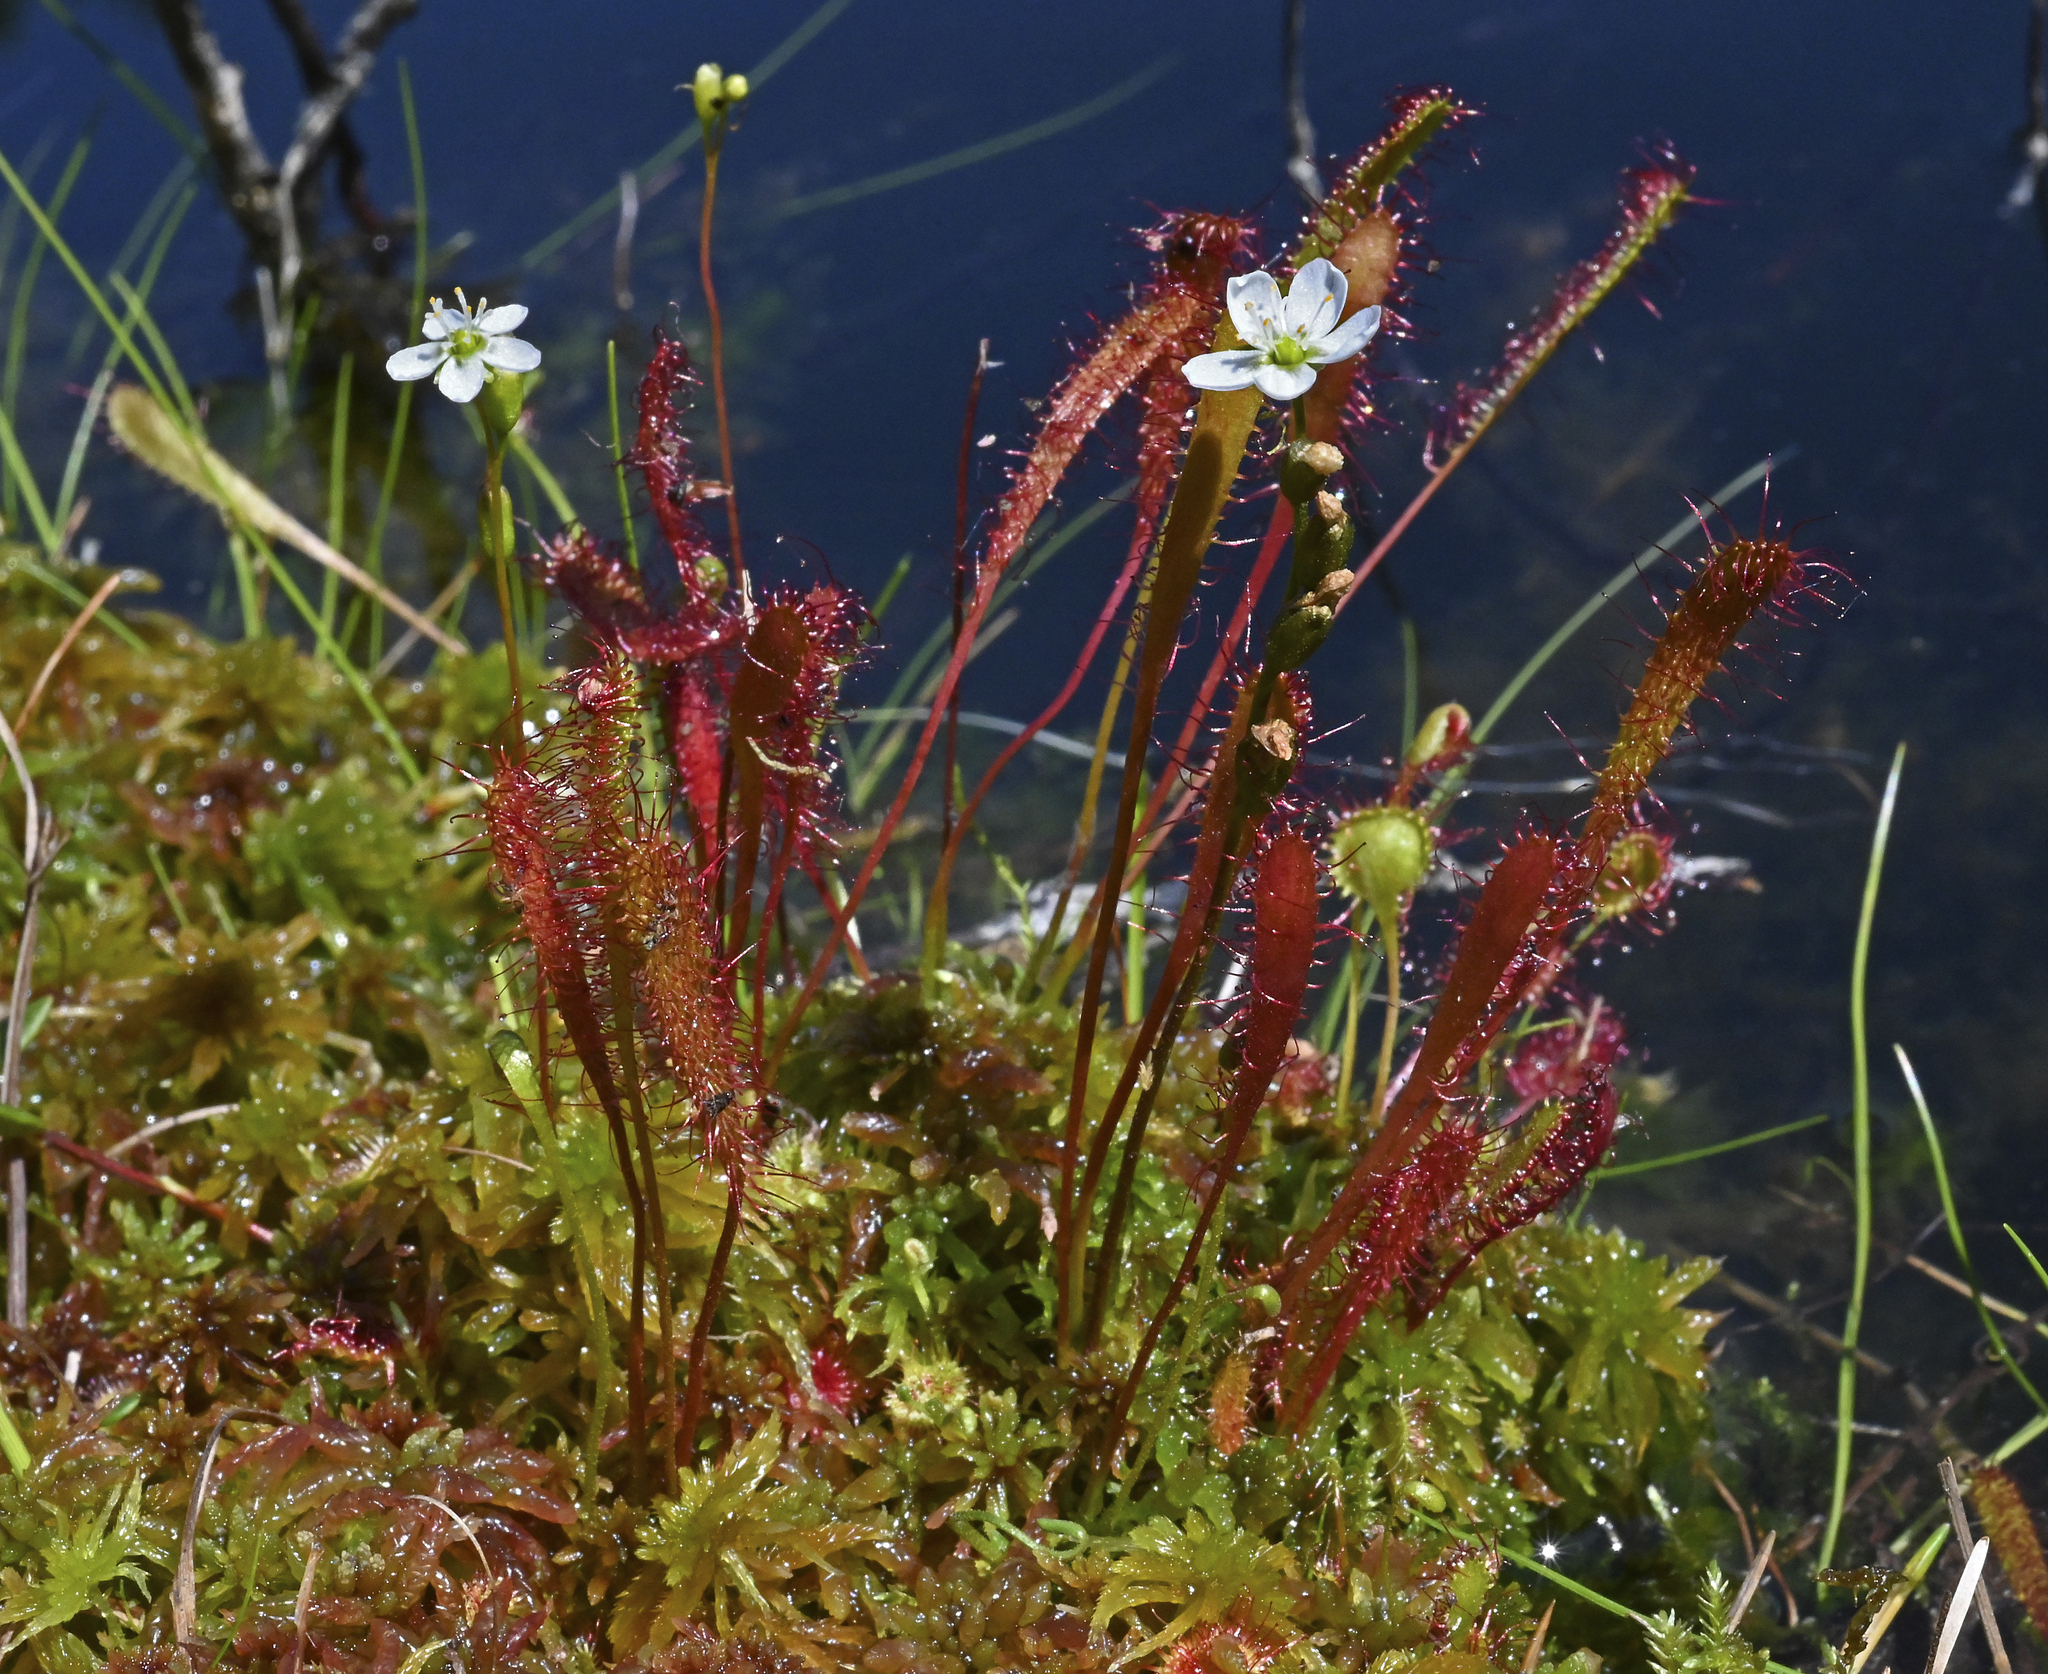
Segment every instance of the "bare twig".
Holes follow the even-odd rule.
[[[1307,109],[1302,54],[1306,0],[1286,0],[1283,29],[1283,94],[1289,143],[1286,171],[1305,200],[1312,206],[1321,203],[1325,188],[1315,161],[1316,137]]]
[[[361,148],[345,126],[346,111],[361,91],[389,32],[416,11],[420,0],[364,0],[350,18],[331,56],[322,49],[312,22],[297,0],[270,0],[271,8],[291,45],[307,90],[281,160],[274,167],[251,121],[244,93],[245,70],[227,57],[207,21],[201,0],[153,0],[154,11],[192,98],[228,209],[240,227],[259,275],[269,273],[272,293],[265,323],[265,354],[275,372],[288,358],[296,290],[303,271],[305,246],[317,222],[317,200],[309,187],[329,155],[339,156],[342,191],[358,221],[375,230],[383,224],[367,203]]]
[[[1760,1585],[1771,1559],[1776,1539],[1776,1530],[1766,1532],[1763,1542],[1752,1559],[1742,1584],[1731,1606],[1726,1622],[1726,1628],[1731,1633],[1738,1629]]]
[[[13,724],[17,735],[26,730],[35,713],[49,681],[65,655],[93,617],[117,588],[129,578],[126,572],[116,572],[105,580],[68,627],[38,673]],[[4,777],[4,768],[0,768],[0,777]]]
[[[180,1646],[196,1642],[197,1603],[194,1546],[218,1448],[227,1423],[237,1419],[273,1424],[288,1423],[283,1416],[252,1408],[232,1407],[219,1413],[203,1450],[188,1501],[171,1591],[171,1605],[175,1639]]]
[[[1972,1534],[1953,1460],[1944,1456],[1938,1467],[1939,1477],[1947,1500],[1952,1525],[1963,1548],[1971,1546]],[[1975,1591],[1977,1607],[1997,1674],[2012,1674],[2012,1665],[1995,1618],[1988,1587],[1980,1576]]]

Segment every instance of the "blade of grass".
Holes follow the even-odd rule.
[[[1695,1149],[1660,1157],[1594,1169],[1587,1175],[1588,1182],[1619,1178],[1685,1164],[1745,1148],[1809,1129],[1830,1121],[1827,1115],[1819,1114],[1730,1140]]]
[[[17,282],[10,318],[4,374],[0,374],[0,409],[12,420],[16,413],[20,381],[24,364],[31,307],[45,254],[50,247],[50,236],[45,234],[32,243]],[[88,157],[92,142],[89,134],[75,141],[46,207],[52,224],[60,217]]]
[[[612,448],[622,531],[629,564],[637,573],[640,564],[633,513],[627,483],[619,404],[616,341],[608,340],[606,346],[606,365]]]
[[[559,481],[540,459],[524,431],[514,430],[507,445],[512,456],[544,498],[559,521],[565,527],[577,524],[580,520]]]
[[[748,83],[755,94],[851,4],[853,0],[827,0],[747,73]],[[524,253],[519,266],[529,271],[547,261],[580,233],[610,218],[620,202],[619,188],[615,185]],[[657,178],[701,141],[701,127],[694,121],[633,171],[644,200],[658,187]]]
[[[129,231],[107,272],[126,274],[134,261],[156,242],[160,244],[160,229],[166,217],[181,218],[190,195],[196,190],[192,183],[195,170],[190,160],[182,158],[169,171]],[[74,364],[85,355],[98,324],[89,314],[81,317],[66,351],[66,364]]]
[[[780,207],[779,217],[789,218],[837,206],[916,183],[1020,149],[1093,120],[1152,86],[1175,66],[1179,55],[1168,53],[1125,80],[1078,105],[1013,130],[918,163],[877,174],[864,179],[790,199]]]
[[[6,485],[8,503],[3,521],[13,522],[15,504],[24,508],[46,555],[55,558],[60,544],[60,531],[53,521],[21,449],[4,407],[0,407],[0,464]]]
[[[1995,1353],[2010,1375],[2044,1413],[2048,1415],[2048,1402],[2020,1368],[2003,1333],[1988,1310],[1957,1212],[1941,1142],[1917,1074],[1903,1046],[1894,1042],[1893,1049],[1926,1138],[1946,1224],[1974,1306]]]
[[[1852,1454],[1856,1385],[1855,1350],[1858,1344],[1868,1277],[1872,1227],[1872,1201],[1869,1078],[1866,1002],[1868,959],[1884,859],[1905,758],[1904,742],[1896,747],[1873,833],[1852,959],[1850,1005],[1853,1088],[1851,1117],[1854,1171],[1855,1212],[1852,1281],[1842,1337],[1844,1348],[1838,1373],[1837,1440],[1828,1514],[1816,1567],[1830,1568],[1840,1528]]]
[[[407,60],[399,59],[398,74],[413,193],[413,278],[411,320],[424,320],[429,234],[427,183],[415,103]],[[382,581],[384,541],[395,497],[416,385],[409,382],[400,385],[378,500],[365,548],[364,569]],[[377,664],[383,657],[384,622],[381,608],[369,601],[368,660]],[[353,640],[357,615],[353,605],[342,636],[344,642]]]
[[[326,539],[331,547],[343,550],[346,532],[347,453],[354,364],[354,351],[346,351],[336,378],[330,445]],[[323,572],[320,614],[323,625],[332,633],[339,597],[339,574],[330,567]]]
[[[121,356],[117,342],[106,349],[75,431],[52,514],[53,523],[61,530],[69,526],[84,462]],[[187,184],[162,222],[136,286],[136,294],[147,303],[170,245],[197,195],[197,188]],[[114,271],[120,271],[123,264],[116,262]],[[130,309],[131,328],[135,311]]]
[[[179,118],[170,105],[117,54],[81,23],[61,0],[40,0],[45,12],[92,53],[110,73],[158,122],[195,164],[205,161],[205,149],[200,137]]]

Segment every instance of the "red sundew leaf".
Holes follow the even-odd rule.
[[[1559,283],[1550,302],[1527,327],[1511,334],[1493,371],[1480,386],[1460,386],[1425,451],[1425,463],[1435,466],[1440,458],[1466,449],[1487,429],[1567,337],[1605,299],[1665,231],[1688,198],[1696,170],[1667,148],[1657,152],[1646,167],[1624,172],[1619,185],[1620,222],[1596,254],[1574,267]]]
[[[1997,1465],[1983,1465],[1973,1473],[1969,1487],[1992,1548],[2037,1632],[2048,1632],[2048,1564],[2028,1506],[2010,1475]]]
[[[735,1017],[723,965],[719,959],[703,875],[665,832],[653,833],[632,848],[619,882],[629,904],[621,915],[639,933],[637,987],[650,1029],[680,1095],[696,1106],[734,1091],[740,1081],[734,1046]]]
[[[1416,1154],[1389,1175],[1375,1176],[1374,1214],[1349,1245],[1335,1319],[1326,1327],[1313,1328],[1298,1309],[1288,1320],[1289,1346],[1305,1349],[1312,1339],[1318,1345],[1310,1364],[1286,1402],[1281,1417],[1282,1427],[1305,1428],[1366,1313],[1409,1273],[1445,1203],[1465,1181],[1480,1150],[1483,1136],[1471,1125],[1455,1119],[1445,1124]]]
[[[1559,844],[1549,836],[1531,835],[1510,846],[1492,872],[1459,942],[1444,988],[1402,1090],[1390,1103],[1385,1120],[1311,1239],[1291,1262],[1282,1294],[1291,1312],[1369,1204],[1385,1199],[1384,1174],[1399,1166],[1456,1083],[1470,1070],[1505,1023],[1536,959],[1534,932],[1559,875]]]
[[[1240,1036],[1240,1058],[1218,1153],[1204,1172],[1203,1205],[1179,1269],[1158,1309],[1120,1390],[1117,1413],[1107,1433],[1117,1436],[1165,1321],[1195,1270],[1217,1207],[1236,1170],[1252,1125],[1291,1045],[1313,961],[1319,908],[1318,867],[1314,846],[1296,831],[1282,831],[1269,842],[1259,857],[1251,888],[1254,918],[1249,1002]]]
[[[662,682],[662,711],[678,788],[697,837],[700,859],[708,863],[716,834],[724,759],[726,715],[722,695],[700,670],[685,667],[670,671]]]
[[[1317,257],[1332,259],[1344,239],[1383,207],[1400,175],[1444,129],[1478,114],[1475,108],[1466,105],[1447,87],[1431,87],[1405,91],[1390,98],[1388,126],[1377,137],[1359,150],[1336,174],[1323,200],[1308,212],[1300,236],[1288,255],[1289,266],[1296,270]]]
[[[1042,413],[1035,441],[998,506],[983,558],[983,574],[1000,574],[1014,557],[1088,435],[1120,397],[1144,375],[1171,357],[1176,375],[1179,361],[1202,349],[1221,307],[1224,275],[1250,244],[1248,224],[1231,218],[1202,214],[1169,216],[1144,239],[1164,259],[1130,313],[1105,330],[1094,347],[1053,392]]]
[[[639,390],[639,421],[635,446],[627,462],[641,473],[655,518],[675,558],[692,611],[703,611],[715,603],[704,560],[716,560],[711,545],[691,507],[698,491],[690,470],[689,445],[679,412],[695,382],[684,343],[657,330],[654,350]]]
[[[1575,1095],[1610,1068],[1627,1049],[1623,1019],[1597,999],[1583,1021],[1576,1017],[1559,1018],[1529,1036],[1506,1067],[1505,1077],[1517,1098],[1531,1103]]]
[[[579,527],[542,543],[537,567],[542,584],[571,606],[592,632],[614,636],[646,625],[652,617],[641,576],[630,567],[614,545],[599,540]]]
[[[575,909],[556,874],[554,852],[549,840],[560,812],[560,797],[527,764],[504,760],[494,776],[485,799],[485,823],[500,881],[515,909],[574,1046],[607,1113],[622,1124],[623,1112],[607,1043],[607,1009],[592,987],[587,961],[590,956]]]
[[[1578,847],[1578,860],[1589,884],[1600,870],[1615,839],[1629,826],[1651,773],[1667,753],[1676,730],[1734,646],[1738,634],[1759,611],[1804,586],[1805,562],[1785,541],[1760,539],[1733,541],[1714,548],[1672,612],[1650,656],[1595,787],[1592,804]]]
[[[1488,1134],[1461,1207],[1441,1218],[1432,1242],[1432,1276],[1419,1278],[1413,1316],[1427,1315],[1473,1259],[1490,1244],[1560,1204],[1598,1163],[1612,1142],[1619,1101],[1601,1066],[1581,1086],[1562,1102],[1531,1132],[1505,1127]]]

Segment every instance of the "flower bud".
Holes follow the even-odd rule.
[[[493,557],[510,558],[515,551],[516,537],[511,496],[500,484],[496,488],[487,487],[480,493],[478,509],[479,529],[486,554]]]
[[[1366,902],[1383,923],[1395,921],[1402,899],[1413,893],[1427,875],[1435,854],[1435,834],[1422,814],[1410,808],[1385,804],[1362,808],[1338,823],[1330,839],[1331,871],[1340,888],[1355,899]]]
[[[1463,760],[1472,748],[1470,714],[1462,705],[1453,702],[1441,705],[1424,718],[1408,747],[1405,758],[1406,766],[1418,772],[1441,772]]]
[[[1327,576],[1346,566],[1355,536],[1355,528],[1341,501],[1333,494],[1322,490],[1304,505],[1299,514],[1288,591],[1290,598],[1311,591]]]
[[[1298,440],[1288,445],[1280,473],[1280,485],[1283,495],[1298,508],[1324,490],[1329,479],[1343,467],[1343,455],[1335,446],[1327,442]]]
[[[1334,625],[1334,612],[1313,594],[1308,594],[1290,604],[1275,620],[1265,636],[1264,666],[1283,672],[1301,668],[1327,638]]]
[[[690,87],[707,152],[715,155],[730,119],[732,106],[747,97],[750,89],[747,77],[738,74],[726,75],[715,62],[699,65]]]
[[[525,374],[493,369],[476,399],[475,406],[494,447],[500,446],[516,427],[524,406]]]

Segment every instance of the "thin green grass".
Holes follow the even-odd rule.
[[[1586,1175],[1588,1185],[1691,1163],[1764,1143],[1825,1124],[1831,1119],[1826,1114],[1819,1114],[1726,1141],[1673,1154],[1634,1162],[1597,1168]]]
[[[82,44],[164,129],[194,164],[206,162],[206,151],[202,140],[131,66],[78,20],[62,0],[41,0],[42,7],[56,22]]]
[[[640,568],[635,522],[627,483],[619,401],[616,341],[606,340],[607,384],[612,450],[622,532],[630,565],[637,572]]]
[[[1904,1047],[1896,1043],[1892,1046],[1927,1141],[1945,1221],[1974,1306],[1996,1356],[2044,1415],[2048,1415],[2048,1402],[2020,1368],[2003,1333],[1987,1308],[1956,1208],[1942,1145],[1919,1079]]]
[[[414,264],[411,318],[415,323],[424,319],[428,258],[429,211],[426,172],[408,63],[401,58],[397,67],[413,194],[414,223],[413,228]],[[416,385],[406,381],[400,384],[379,495],[365,547],[363,568],[378,581],[384,580],[384,543],[395,498]],[[354,643],[360,607],[367,607],[369,615],[367,661],[375,666],[383,659],[384,613],[377,601],[359,598],[352,602],[342,637],[343,643]]]
[[[347,468],[350,413],[354,376],[354,353],[345,352],[336,378],[328,464],[328,497],[326,539],[337,551],[345,551],[348,474]],[[323,570],[320,620],[331,634],[338,607],[340,577],[330,568]]]
[[[1167,54],[1114,86],[1076,106],[990,138],[917,163],[884,172],[853,182],[786,200],[777,213],[785,219],[827,209],[900,188],[981,163],[1083,125],[1137,96],[1165,76],[1178,62],[1178,54]]]
[[[1869,953],[1883,867],[1906,751],[1903,741],[1895,750],[1873,833],[1851,966],[1850,1011],[1853,1085],[1851,1118],[1854,1173],[1854,1241],[1851,1289],[1841,1337],[1844,1345],[1838,1372],[1836,1449],[1828,1515],[1816,1564],[1817,1568],[1831,1568],[1845,1503],[1854,1437],[1856,1358],[1868,1281],[1872,1227],[1870,1096],[1866,1002]]]

